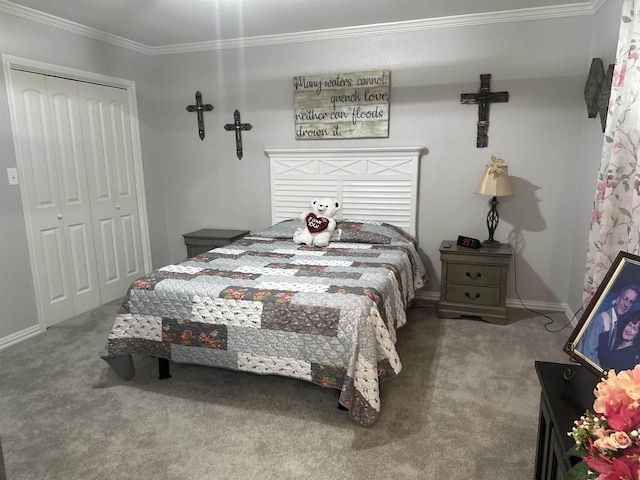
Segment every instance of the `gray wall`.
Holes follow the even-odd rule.
[[[439,242],[463,234],[485,239],[488,199],[472,193],[492,152],[509,163],[516,195],[501,200],[497,239],[515,244],[519,295],[534,304],[564,306],[568,298],[576,212],[576,173],[584,168],[585,154],[597,162],[600,151],[596,141],[591,151],[581,151],[584,127],[597,127],[597,120],[587,122],[582,90],[591,59],[592,16],[505,23],[320,41],[293,45],[279,45],[168,56],[158,59],[158,129],[162,154],[166,220],[170,262],[180,261],[185,255],[181,234],[205,226],[260,228],[269,224],[268,163],[262,152],[266,148],[302,148],[374,145],[424,145],[430,152],[422,161],[418,242],[430,268],[429,292],[439,292]],[[345,72],[385,68],[392,71],[389,139],[300,141],[294,139],[292,76]],[[480,72],[493,74],[492,90],[509,90],[510,103],[492,105],[488,149],[475,148],[477,107],[460,104],[460,93],[478,91]],[[203,143],[197,139],[193,114],[181,113],[198,88],[216,108],[206,116],[207,135]],[[242,120],[253,124],[253,129],[243,135],[245,155],[241,162],[234,157],[233,135],[222,129],[236,107],[242,111]],[[513,269],[507,296],[515,297]],[[617,31],[617,20],[610,28]]]
[[[270,223],[268,162],[263,152],[267,148],[307,148],[377,146],[424,146],[430,150],[421,163],[418,237],[431,279],[427,291],[435,297],[439,291],[439,255],[437,249],[441,240],[463,234],[485,239],[488,199],[471,193],[492,153],[507,161],[516,195],[500,199],[501,222],[495,238],[515,245],[518,293],[529,305],[576,309],[579,305],[588,223],[602,138],[598,120],[587,119],[582,90],[592,56],[614,57],[621,0],[609,0],[596,15],[490,24],[195,53],[148,56],[0,13],[0,52],[136,81],[150,231],[154,268],[187,257],[181,234],[204,227],[261,229]],[[390,131],[389,139],[296,141],[294,137],[292,76],[376,69],[392,71]],[[4,179],[6,168],[16,166],[5,95],[0,93],[0,304],[0,340],[37,324],[34,294],[27,257],[26,236],[18,187],[9,187]],[[492,105],[488,149],[475,148],[477,107],[460,104],[460,93],[478,91],[480,73],[492,73],[492,91],[510,91],[510,103]],[[236,107],[254,129],[244,133],[244,158],[240,161],[235,157],[234,136],[222,127],[231,121]],[[216,108],[205,116],[206,140],[198,139],[195,116],[184,109],[193,102],[196,89]],[[510,273],[508,298],[516,299],[514,269]],[[0,76],[0,91],[4,91],[4,79]]]

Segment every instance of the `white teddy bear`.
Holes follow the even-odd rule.
[[[324,247],[328,245],[332,235],[336,228],[336,221],[334,217],[340,208],[339,202],[329,198],[323,198],[321,199],[316,199],[311,203],[312,211],[306,211],[301,214],[300,219],[305,225],[297,229],[293,237],[293,241],[298,244],[314,245],[318,247]]]

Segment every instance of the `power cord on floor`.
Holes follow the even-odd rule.
[[[516,253],[514,247],[508,243],[512,251],[513,255],[512,254],[514,269],[514,290],[518,299],[523,307],[530,312],[543,317],[547,318],[549,321],[544,324],[544,328],[548,331],[552,333],[559,333],[572,324],[572,323],[583,308],[582,306],[577,310],[569,321],[560,328],[556,330],[552,330],[548,327],[556,321],[546,314],[532,309],[526,305],[520,296],[517,289],[517,278]]]

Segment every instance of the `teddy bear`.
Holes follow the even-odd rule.
[[[297,244],[313,245],[319,247],[324,247],[328,245],[332,235],[336,228],[336,221],[334,217],[341,207],[338,202],[330,198],[322,198],[311,201],[311,211],[305,211],[300,215],[300,219],[305,225],[297,229],[293,237],[293,241]]]

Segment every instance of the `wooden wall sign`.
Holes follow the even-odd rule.
[[[389,125],[390,71],[369,71],[352,73],[305,76],[297,76],[293,77],[295,121],[295,139],[303,140],[388,137]]]

